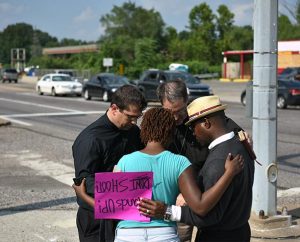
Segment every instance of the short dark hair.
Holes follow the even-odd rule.
[[[146,99],[145,98],[143,94],[137,88],[132,85],[124,85],[119,88],[116,91],[112,96],[111,105],[114,104],[120,109],[122,110],[127,109],[130,105],[134,105],[140,108],[141,111],[145,109],[147,105]]]
[[[143,116],[143,119],[141,123],[141,138],[142,142],[146,145],[148,142],[152,141],[159,142],[166,148],[175,130],[176,124],[174,117],[171,112],[172,111],[159,107],[149,109]]]
[[[165,82],[159,85],[157,89],[157,94],[159,101],[160,99],[161,104],[163,104],[163,101],[166,99],[172,103],[173,102],[178,100],[179,99],[184,99],[185,102],[189,101],[188,100],[188,96],[186,84],[182,80],[178,79],[174,80],[173,80],[166,82]]]

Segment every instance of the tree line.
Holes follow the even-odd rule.
[[[221,72],[222,52],[228,50],[245,50],[253,49],[253,30],[251,26],[238,26],[234,24],[234,15],[225,4],[219,5],[215,14],[207,3],[202,3],[193,7],[190,11],[186,30],[178,32],[173,26],[166,26],[160,13],[154,9],[147,10],[129,1],[124,3],[120,6],[114,6],[110,12],[100,17],[100,21],[106,31],[96,43],[100,45],[100,53],[86,53],[67,55],[62,57],[42,56],[42,48],[74,45],[89,44],[85,41],[70,39],[64,39],[60,40],[25,23],[19,23],[7,26],[0,34],[0,62],[5,65],[10,65],[10,49],[15,48],[26,48],[26,58],[28,65],[38,65],[43,68],[91,69],[94,73],[106,70],[102,65],[103,58],[109,57],[114,59],[114,67],[111,71],[118,72],[120,63],[124,66],[125,75],[136,79],[144,69],[155,68],[167,69],[170,63],[182,63],[188,65],[192,73]],[[278,21],[278,40],[300,39],[300,3],[294,14],[296,23],[292,23],[286,15],[280,15]]]

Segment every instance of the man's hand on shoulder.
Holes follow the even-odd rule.
[[[160,201],[155,201],[145,198],[141,198],[139,202],[138,203],[138,209],[141,214],[148,217],[153,217],[163,219],[167,208],[167,205],[164,203]]]

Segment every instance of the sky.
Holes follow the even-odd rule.
[[[47,33],[50,35],[59,39],[68,38],[87,41],[97,41],[104,31],[99,20],[102,16],[111,12],[113,6],[121,6],[126,0],[0,0],[0,29],[1,33],[8,25],[19,23],[26,23],[31,25],[35,28]],[[188,15],[193,7],[203,2],[207,2],[215,14],[219,5],[225,4],[235,16],[234,20],[234,24],[239,26],[252,25],[254,0],[210,0],[204,1],[198,0],[130,0],[138,6],[148,9],[154,9],[160,13],[166,25],[175,27],[178,31],[187,30],[188,20]],[[286,8],[282,7],[285,5],[292,9],[296,6],[296,0],[279,0],[279,11],[284,14],[288,15]]]

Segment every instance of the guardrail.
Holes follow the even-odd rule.
[[[199,79],[206,79],[217,78],[219,77],[219,73],[208,73],[204,74],[196,74],[193,76]]]

